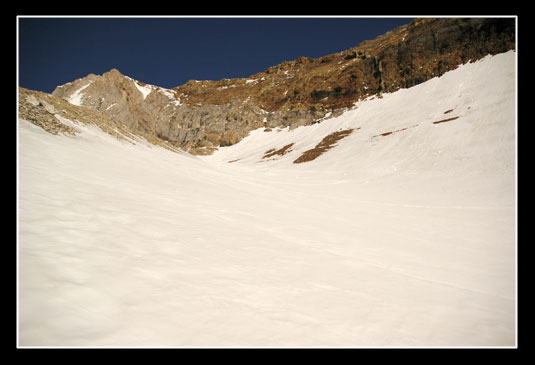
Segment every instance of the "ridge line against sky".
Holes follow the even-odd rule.
[[[17,20],[17,66],[19,86],[34,90],[50,93],[58,86],[90,74],[102,74],[113,68],[130,77],[149,84],[170,88],[182,85],[191,80],[220,80],[226,78],[248,77],[285,61],[294,60],[301,56],[316,58],[353,48],[363,41],[372,39],[397,27],[411,22],[413,17],[304,16],[245,16],[221,17],[217,16],[183,17],[100,17],[73,16],[59,17],[19,16]]]

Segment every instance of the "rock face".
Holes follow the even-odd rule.
[[[66,101],[48,94],[19,87],[18,91],[19,101],[18,117],[34,124],[42,128],[51,134],[74,135],[80,132],[80,126],[95,125],[104,131],[118,139],[132,143],[143,143],[145,140],[154,145],[157,145],[176,152],[180,152],[179,149],[149,133],[145,133],[141,131],[134,132],[126,125],[97,111],[85,107],[74,105]]]
[[[52,95],[102,113],[127,126],[130,130],[154,136],[193,154],[209,154],[219,147],[237,143],[252,130],[259,128],[287,127],[294,128],[319,122],[326,117],[339,114],[359,100],[370,96],[413,86],[456,68],[460,64],[479,59],[487,55],[505,52],[515,47],[515,18],[485,18],[439,19],[425,18],[416,20],[348,50],[315,59],[304,57],[277,65],[247,78],[227,79],[216,81],[191,81],[172,89],[166,89],[131,79],[114,69],[100,76],[92,74],[56,88]]]

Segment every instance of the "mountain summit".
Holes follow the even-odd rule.
[[[210,154],[219,147],[233,145],[257,128],[296,127],[318,123],[326,118],[338,115],[366,97],[413,86],[449,71],[464,63],[477,60],[487,55],[505,52],[515,47],[515,19],[511,18],[425,18],[416,20],[348,50],[314,59],[303,57],[271,67],[247,78],[225,79],[217,81],[191,81],[171,89],[146,84],[123,75],[115,68],[100,76],[92,74],[56,88],[51,95],[99,112],[127,126],[131,131],[147,134],[194,154]]]

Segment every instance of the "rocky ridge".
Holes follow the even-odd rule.
[[[18,117],[34,124],[55,135],[77,135],[80,131],[79,126],[85,125],[88,126],[93,125],[97,126],[104,131],[120,140],[126,141],[134,144],[146,141],[154,145],[157,145],[176,152],[180,152],[180,150],[172,145],[150,134],[139,131],[133,131],[126,125],[104,114],[89,108],[74,105],[64,100],[52,96],[46,93],[26,89],[19,86],[19,102]]]
[[[266,132],[275,127],[296,127],[320,122],[326,118],[340,114],[364,98],[413,86],[451,70],[463,63],[477,60],[487,55],[505,52],[515,47],[515,18],[425,18],[419,19],[345,51],[314,59],[303,57],[274,66],[247,78],[227,79],[216,81],[190,81],[183,85],[170,89],[145,84],[122,74],[114,69],[102,75],[90,75],[59,87],[51,94],[55,97],[96,112],[126,127],[129,131],[153,138],[164,144],[180,148],[194,154],[208,154],[221,147],[237,143],[252,130],[264,127]]]

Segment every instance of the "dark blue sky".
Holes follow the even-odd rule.
[[[313,18],[309,17],[289,18],[182,18],[37,18],[19,17],[18,22],[18,67],[19,85],[28,89],[51,92],[58,86],[92,73],[101,74],[115,68],[126,75],[143,82],[169,88],[181,85],[192,79],[201,80],[219,80],[223,78],[247,77],[277,64],[304,56],[315,58],[354,47],[364,40],[372,39],[398,26],[409,23],[413,18]]]

